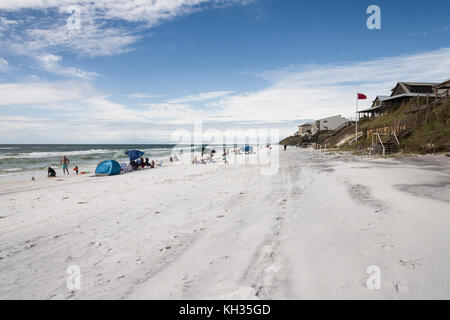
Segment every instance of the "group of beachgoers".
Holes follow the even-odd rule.
[[[121,163],[122,168],[122,172],[127,172],[134,171],[146,168],[155,168],[159,166],[162,166],[162,161],[159,162],[161,163],[155,163],[155,161],[148,158],[145,158],[145,160],[142,156],[140,159],[136,160],[132,160],[128,165],[122,164]]]
[[[121,171],[122,173],[140,170],[146,168],[155,168],[163,166],[163,161],[161,160],[157,163],[153,160],[146,158],[141,157],[140,159],[135,160],[131,161],[128,165],[123,163],[121,165]],[[205,153],[203,151],[201,154],[201,159],[199,160],[196,156],[192,158],[192,164],[201,164],[214,163],[214,156],[216,152],[215,150],[212,150],[209,156],[205,157]],[[69,168],[70,160],[64,155],[60,161],[63,171],[63,175],[69,175]],[[56,171],[52,167],[48,167],[47,171],[47,177],[56,177]],[[179,161],[179,157],[175,154],[169,158],[169,162],[174,162]],[[225,164],[228,164],[228,160],[227,157],[228,155],[225,151],[221,157]],[[79,169],[77,165],[73,169],[76,174],[80,174]],[[80,172],[83,174],[88,172]]]
[[[60,160],[60,164],[62,165],[63,173],[64,176],[66,174],[69,175],[69,167],[70,161],[66,156],[62,156],[64,157]],[[56,172],[52,167],[48,167],[47,172],[48,170],[47,176],[50,177],[56,177]],[[75,166],[73,169],[75,173],[75,174],[79,174],[79,170],[78,166]],[[81,172],[83,174],[87,172]]]
[[[160,159],[158,163],[153,160],[148,159],[150,158],[145,158],[145,160],[142,156],[141,158],[136,160],[132,160],[128,165],[123,163],[121,165],[122,169],[122,173],[130,172],[148,168],[152,169],[153,168],[162,167],[164,162]],[[176,155],[168,157],[170,162],[179,161],[177,155]]]
[[[204,164],[213,163],[215,162],[215,158],[214,158],[216,151],[214,150],[213,149],[209,155],[205,157],[205,153],[206,152],[202,151],[200,160],[197,156],[194,156],[191,161],[192,164]],[[228,154],[224,151],[223,156],[222,154],[222,159],[226,165],[227,163],[228,165]]]
[[[128,165],[126,164],[121,164],[122,169],[122,173],[134,171],[146,168],[154,168],[163,166],[163,161],[161,160],[157,163],[153,160],[146,158],[141,157],[140,159],[131,161]],[[64,155],[60,161],[63,171],[63,175],[69,175],[69,168],[70,160]],[[48,167],[47,172],[47,177],[56,177],[56,171],[52,167]],[[179,161],[177,155],[173,155],[175,156],[170,156],[169,160],[170,162]],[[78,166],[75,166],[73,169],[76,175],[80,173]],[[88,173],[90,172],[88,171],[84,172],[81,172],[81,174]]]

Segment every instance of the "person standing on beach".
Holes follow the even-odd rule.
[[[225,151],[223,154],[223,159],[225,164],[228,164],[227,155],[227,154]]]
[[[69,176],[69,173],[68,166],[70,162],[68,158],[65,157],[67,156],[62,156],[64,157],[60,160],[60,164],[62,164],[63,171],[63,175],[64,175],[66,171]]]

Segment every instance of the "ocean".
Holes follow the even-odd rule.
[[[100,161],[112,159],[115,154],[121,150],[134,149],[142,150],[146,153],[145,156],[156,160],[168,158],[173,150],[177,153],[193,150],[201,150],[201,146],[197,148],[188,146],[183,147],[167,144],[137,145],[113,145],[109,144],[105,145],[101,144],[90,145],[84,144],[83,145],[33,144],[0,145],[0,178],[15,176],[30,176],[33,174],[40,176],[47,174],[47,168],[50,166],[56,169],[61,168],[60,161],[64,155],[70,160],[70,168],[77,166],[82,170],[93,169]],[[122,162],[128,162],[128,156],[124,155],[116,160]]]
[[[142,145],[138,144],[120,144],[116,145],[108,144],[71,144],[67,145],[55,144],[12,144],[4,145],[0,144],[0,181],[9,180],[21,180],[25,178],[38,177],[43,177],[47,175],[47,168],[50,166],[55,169],[61,169],[60,160],[65,155],[70,161],[70,171],[74,166],[78,166],[81,171],[86,170],[93,170],[100,161],[112,159],[115,154],[123,150],[132,149],[137,149],[145,152],[144,157],[148,157],[151,160],[167,160],[172,153],[181,154],[185,152],[193,151],[197,152],[201,151],[202,146],[178,146],[171,144],[146,144]],[[117,162],[129,163],[128,157],[125,154],[116,160]],[[221,150],[223,146],[218,146],[214,149]],[[206,148],[207,153],[210,148]]]

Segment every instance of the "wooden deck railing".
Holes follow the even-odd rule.
[[[407,110],[405,110],[405,113],[418,112],[416,111],[427,110],[425,109],[436,107],[443,104],[445,102],[449,100],[450,100],[450,96],[448,91],[447,91],[441,95],[440,96],[440,97],[436,99],[432,102],[427,104],[416,106],[412,106]]]

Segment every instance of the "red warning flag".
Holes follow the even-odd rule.
[[[358,100],[363,100],[367,99],[367,96],[361,93],[358,93]]]

